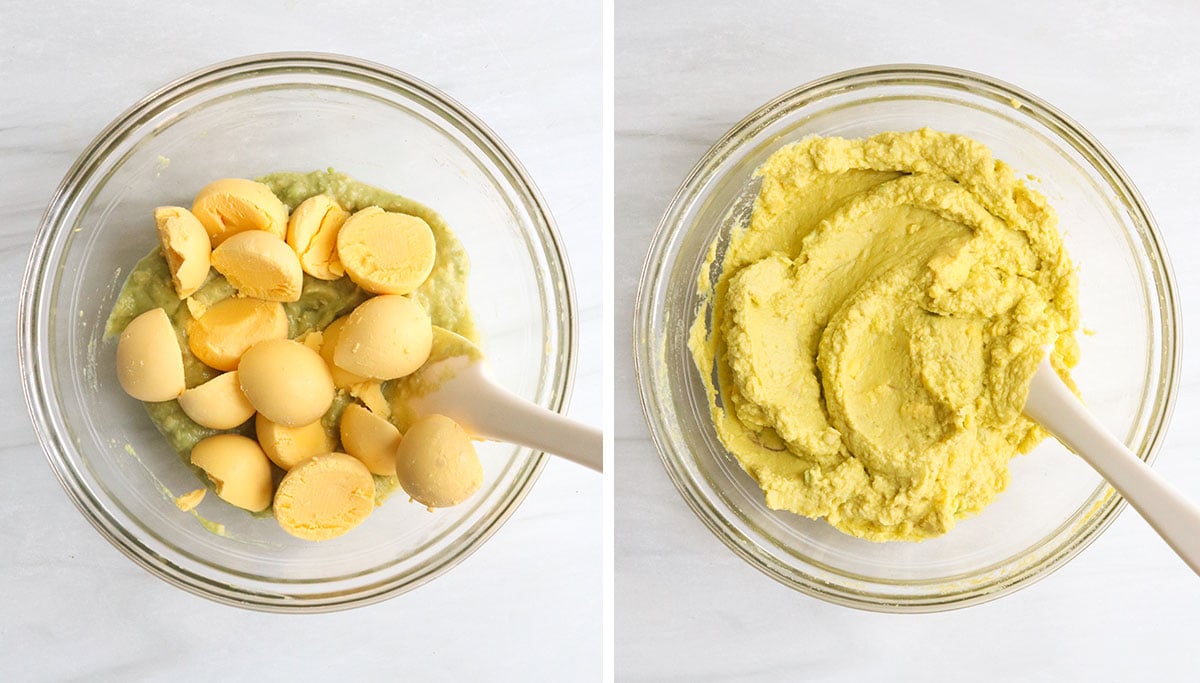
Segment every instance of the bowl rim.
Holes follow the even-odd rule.
[[[106,514],[90,508],[84,498],[92,495],[74,478],[72,465],[60,452],[59,438],[50,419],[53,412],[40,401],[44,394],[38,380],[41,371],[34,362],[37,321],[42,315],[37,299],[38,285],[51,265],[47,256],[57,231],[52,229],[64,213],[74,191],[109,153],[109,145],[143,123],[168,101],[190,95],[194,88],[240,75],[244,79],[271,73],[312,69],[341,76],[366,77],[373,83],[409,97],[416,94],[455,117],[468,129],[511,177],[516,190],[529,198],[528,210],[544,224],[540,235],[551,284],[562,291],[563,309],[559,314],[563,343],[559,353],[565,357],[559,377],[549,377],[552,392],[549,408],[561,413],[567,409],[574,385],[579,339],[575,285],[565,245],[544,196],[518,158],[502,139],[470,110],[438,88],[403,71],[368,60],[337,53],[308,51],[290,51],[252,54],[217,62],[180,76],[138,99],[109,123],[84,148],[59,183],[39,221],[22,280],[17,322],[17,355],[22,374],[22,394],[41,449],[63,489],[84,518],[116,549],[154,576],[188,592],[222,604],[263,612],[332,612],[377,603],[415,589],[449,571],[487,542],[513,514],[537,481],[549,456],[524,448],[529,455],[523,481],[518,478],[511,492],[500,500],[492,522],[471,541],[449,554],[430,570],[419,570],[401,581],[386,578],[348,592],[314,593],[300,598],[245,590],[194,573],[144,546],[134,534],[119,535],[110,527],[123,528]]]
[[[785,586],[831,603],[867,611],[891,613],[921,613],[952,610],[988,602],[1032,584],[1059,569],[1101,535],[1124,509],[1127,502],[1109,486],[1099,504],[1105,508],[1086,525],[1070,519],[1051,537],[1069,527],[1081,526],[1056,552],[1000,581],[956,593],[951,598],[895,595],[880,596],[833,585],[803,573],[799,578],[784,573],[758,553],[758,542],[710,508],[714,505],[675,458],[691,459],[688,450],[676,456],[668,431],[658,418],[658,405],[670,389],[655,385],[655,344],[651,343],[652,318],[660,302],[654,298],[659,281],[668,276],[675,260],[668,251],[676,231],[683,232],[691,225],[683,220],[703,185],[720,180],[719,167],[753,139],[753,132],[767,127],[779,117],[829,95],[853,88],[910,83],[930,87],[997,93],[1029,110],[1058,138],[1087,156],[1088,165],[1106,172],[1123,190],[1136,214],[1132,221],[1144,225],[1151,260],[1164,277],[1153,285],[1164,302],[1163,312],[1165,376],[1159,379],[1162,395],[1161,417],[1148,430],[1144,461],[1152,464],[1168,430],[1178,392],[1182,349],[1181,310],[1173,268],[1159,228],[1137,187],[1105,147],[1080,124],[1043,99],[1019,87],[979,72],[932,64],[900,63],[867,66],[836,72],[785,91],[749,113],[722,135],[696,162],[672,196],[652,236],[638,284],[633,313],[634,332],[632,339],[635,375],[643,416],[660,461],[677,491],[709,531],[751,566]]]

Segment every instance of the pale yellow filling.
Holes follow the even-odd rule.
[[[1079,327],[1075,272],[1062,246],[1054,210],[984,146],[968,138],[926,130],[882,134],[863,140],[809,138],[775,152],[757,172],[762,183],[749,224],[733,234],[715,283],[702,278],[700,290],[711,305],[711,324],[702,310],[693,326],[690,347],[708,392],[714,424],[723,443],[762,487],[769,507],[825,520],[844,532],[872,540],[917,540],[945,533],[960,519],[980,511],[1008,484],[1008,459],[1033,447],[1045,434],[1021,414],[1032,373],[1047,344],[1054,344],[1053,361],[1063,374],[1078,357],[1073,332]]]

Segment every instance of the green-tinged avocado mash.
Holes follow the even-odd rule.
[[[466,252],[447,224],[435,211],[415,201],[356,181],[332,170],[306,173],[276,172],[259,178],[290,210],[316,194],[328,194],[350,213],[371,206],[419,217],[429,224],[436,240],[436,260],[430,277],[410,296],[427,310],[434,325],[476,342],[477,334],[468,305],[466,286],[469,264]],[[235,294],[232,286],[214,269],[189,302],[177,297],[162,249],[156,248],[137,263],[125,283],[108,319],[106,335],[119,335],[134,317],[154,308],[164,308],[178,336],[183,357],[186,385],[194,388],[221,373],[199,362],[188,346],[186,327],[193,314]],[[338,317],[345,315],[370,296],[347,277],[325,281],[305,274],[300,300],[283,304],[289,323],[289,337],[295,339],[315,330],[322,330]],[[152,420],[186,464],[195,443],[220,432],[195,423],[183,411],[176,400],[144,404]],[[333,443],[339,443],[338,426],[341,413],[353,398],[344,390],[338,390],[333,403],[321,421]],[[394,476],[376,476],[376,498],[379,503],[398,486]],[[254,437],[253,419],[228,432]],[[384,395],[391,395],[390,382],[383,385]],[[195,468],[202,481],[206,481],[201,471]]]

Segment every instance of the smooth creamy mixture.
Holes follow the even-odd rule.
[[[969,138],[924,129],[857,140],[811,137],[780,149],[756,172],[763,181],[748,225],[735,231],[719,264],[715,243],[699,285],[707,306],[693,323],[690,348],[708,393],[714,425],[723,443],[761,487],[769,507],[825,520],[845,533],[875,541],[923,539],[948,532],[958,520],[982,510],[1008,484],[1008,460],[1033,448],[1046,434],[1021,414],[1030,381],[1046,345],[1053,344],[1052,361],[1063,377],[1077,359],[1078,310],[1075,271],[1063,247],[1054,210],[981,144]]]

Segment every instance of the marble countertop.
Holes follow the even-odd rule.
[[[598,680],[602,663],[602,479],[570,463],[550,461],[527,500],[499,532],[463,564],[425,587],[381,604],[335,614],[294,617],[250,612],[215,604],[176,589],[135,566],[96,533],[66,498],[38,446],[22,400],[15,348],[15,323],[20,280],[40,215],[69,166],[92,138],[131,103],[169,80],[211,63],[246,54],[284,50],[337,51],[405,70],[449,93],[487,123],[514,151],[545,195],[571,256],[580,311],[581,347],[570,415],[592,424],[602,424],[601,157],[601,13],[574,5],[533,0],[490,5],[464,1],[394,5],[357,0],[334,3],[289,0],[249,3],[220,0],[199,4],[136,1],[66,5],[8,0],[0,10],[0,236],[0,310],[3,317],[0,413],[0,571],[0,680],[237,680],[252,676],[302,680],[332,676],[347,680]]]
[[[1091,547],[1051,576],[998,601],[950,613],[911,616],[874,614],[834,606],[783,587],[740,560],[703,526],[674,490],[649,439],[642,417],[631,362],[633,300],[647,244],[675,189],[706,149],[743,116],[785,90],[834,72],[865,65],[904,62],[945,64],[987,73],[1036,93],[1080,121],[1119,159],[1153,210],[1174,261],[1184,323],[1200,318],[1200,272],[1189,261],[1200,252],[1195,181],[1200,140],[1200,8],[1182,3],[1158,3],[1156,12],[1136,3],[923,3],[921,13],[898,5],[855,0],[835,3],[621,3],[616,12],[616,168],[615,377],[616,467],[616,670],[620,681],[696,681],[1195,680],[1200,654],[1194,643],[1200,620],[1200,580],[1128,509]],[[1155,468],[1193,499],[1200,500],[1200,425],[1193,417],[1200,408],[1200,340],[1185,329],[1182,380],[1171,428]]]

